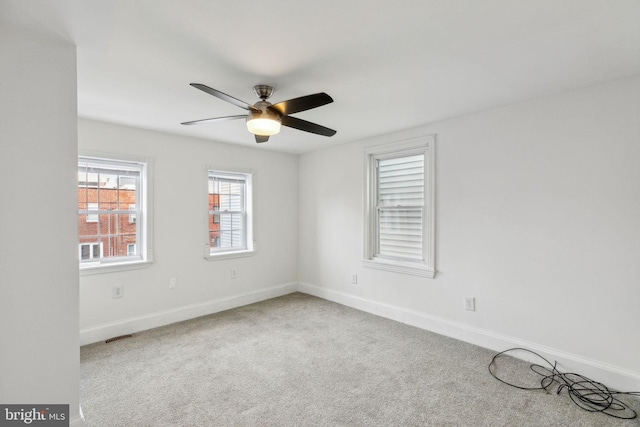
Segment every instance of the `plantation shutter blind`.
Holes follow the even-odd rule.
[[[210,212],[210,215],[219,215],[219,233],[220,239],[218,249],[246,249],[246,218],[245,195],[246,181],[243,177],[225,176],[215,174],[211,174],[210,179],[212,190],[212,194],[217,194],[219,198],[219,209],[215,212]]]
[[[424,153],[392,158],[378,158],[376,164],[377,192],[377,203],[376,210],[378,223],[375,256],[386,258],[419,261],[423,261],[423,222],[425,197],[424,178]]]

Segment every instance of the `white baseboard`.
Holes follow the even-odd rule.
[[[148,314],[81,329],[80,334],[80,345],[85,345],[105,340],[110,338],[142,331],[230,309],[292,293],[297,291],[297,283],[291,282],[254,291],[172,309]]]
[[[640,390],[640,374],[594,360],[553,348],[523,340],[466,324],[363,298],[337,291],[301,282],[298,286],[298,291],[328,300],[363,311],[437,333],[499,352],[512,348],[525,348],[541,355],[553,363],[558,361],[558,369],[563,372],[575,372],[600,382],[613,389],[624,391],[633,391]],[[532,362],[530,355],[523,352],[511,355]]]
[[[69,423],[69,427],[85,427],[86,425],[81,406],[79,404],[79,411],[78,415],[76,415],[70,418]]]
[[[576,372],[600,382],[613,389],[624,391],[640,390],[640,374],[571,353],[466,324],[387,304],[306,283],[296,283],[292,282],[241,294],[145,315],[82,329],[80,333],[80,344],[84,345],[106,340],[113,337],[133,333],[230,309],[292,293],[298,291],[383,317],[427,330],[499,352],[511,348],[522,347],[536,352],[552,362],[558,362],[558,369],[564,372]],[[84,419],[79,415],[71,420],[71,425],[79,427],[84,425]],[[527,353],[512,354],[530,362]]]

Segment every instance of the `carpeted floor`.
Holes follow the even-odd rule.
[[[504,385],[490,376],[487,367],[495,352],[303,294],[290,295],[136,334],[133,338],[86,346],[81,349],[81,404],[88,427],[189,426],[622,426],[640,426],[640,419],[624,421],[579,409],[567,396],[520,390]],[[508,358],[498,368],[512,378],[519,374],[527,381],[528,364]],[[640,413],[640,399],[630,399],[633,408]]]

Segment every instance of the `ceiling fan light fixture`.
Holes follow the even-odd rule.
[[[334,102],[328,94],[322,92],[295,98],[273,104],[266,100],[273,94],[274,87],[266,85],[257,85],[253,89],[261,100],[252,105],[205,85],[198,83],[190,83],[191,86],[215,97],[248,111],[248,115],[239,115],[219,117],[191,121],[181,123],[184,125],[240,119],[244,118],[249,132],[255,135],[256,143],[263,143],[268,141],[270,136],[278,134],[282,125],[283,126],[318,135],[330,137],[336,134],[335,130],[292,116],[292,114],[316,108]]]
[[[281,121],[277,115],[266,113],[251,113],[246,122],[247,128],[253,135],[270,136],[280,133]]]

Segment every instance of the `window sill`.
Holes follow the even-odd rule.
[[[255,255],[257,252],[255,249],[253,250],[236,251],[230,252],[226,252],[215,254],[205,255],[204,258],[208,261],[214,261],[226,259],[231,259],[236,258],[247,257]]]
[[[431,268],[424,264],[419,264],[417,263],[385,261],[377,259],[362,260],[364,268],[369,268],[394,272],[404,274],[419,276],[433,279],[435,276],[435,269]]]
[[[134,262],[120,263],[85,266],[80,265],[79,270],[80,277],[81,276],[99,274],[141,269],[150,267],[153,263],[152,261],[136,261]]]

